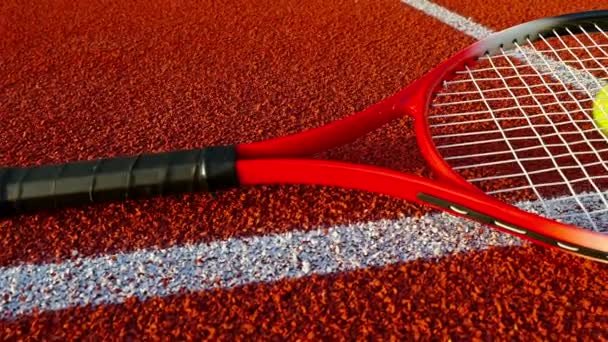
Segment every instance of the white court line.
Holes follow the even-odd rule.
[[[49,311],[89,305],[120,304],[130,297],[143,299],[180,293],[185,290],[200,291],[216,288],[227,288],[260,282],[272,282],[284,279],[339,272],[424,258],[441,257],[456,253],[485,249],[491,246],[512,246],[521,244],[520,239],[489,229],[480,230],[481,226],[443,214],[433,214],[421,217],[353,224],[309,231],[293,231],[288,233],[219,241],[160,249],[150,249],[118,254],[83,258],[51,264],[29,264],[0,268],[0,318],[7,318],[30,313],[34,310]],[[477,39],[487,36],[491,30],[427,1],[415,0],[402,0],[407,4]]]
[[[478,40],[485,38],[495,32],[490,29],[469,19],[464,17],[445,8],[426,0],[400,0],[404,3],[420,11],[461,32]]]
[[[474,223],[454,218],[447,214],[432,214],[418,218],[406,218],[348,225],[310,231],[296,231],[280,234],[223,240],[207,243],[84,258],[52,264],[34,265],[30,264],[0,268],[0,320],[30,313],[34,310],[49,311],[81,306],[123,303],[129,297],[144,299],[175,294],[185,291],[201,291],[216,288],[229,288],[259,282],[272,282],[287,278],[298,278],[315,274],[328,274],[425,258],[442,257],[450,254],[485,249],[490,246],[513,246],[521,243],[520,239],[486,228],[480,234],[482,227]]]

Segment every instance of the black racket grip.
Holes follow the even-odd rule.
[[[239,186],[235,167],[236,153],[234,146],[218,146],[199,149],[153,154],[147,154],[131,157],[122,157],[25,168],[0,168],[0,216],[46,208],[81,205],[88,203],[149,197],[188,192],[197,192],[212,191]]]

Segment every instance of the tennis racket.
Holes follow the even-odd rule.
[[[245,185],[268,184],[310,184],[350,188],[384,194],[423,204],[474,220],[525,239],[599,261],[608,262],[608,134],[604,134],[598,115],[608,117],[608,109],[595,99],[603,91],[608,74],[608,11],[593,11],[541,19],[519,25],[497,33],[464,49],[406,88],[380,102],[341,120],[296,134],[254,143],[189,150],[22,168],[0,168],[0,213],[7,215],[35,209],[199,191],[213,191]],[[418,145],[435,178],[429,179],[378,167],[315,159],[297,159],[352,141],[385,124],[407,115],[413,116]]]

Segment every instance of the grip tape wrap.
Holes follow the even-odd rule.
[[[154,154],[147,154],[131,157],[123,157],[22,168],[0,168],[0,216],[26,211],[107,201],[150,197],[189,192],[199,192],[214,191],[239,186],[236,171],[236,152],[234,146],[217,146],[200,149],[186,150]]]

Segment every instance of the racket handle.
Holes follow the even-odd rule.
[[[187,192],[205,192],[239,186],[235,168],[236,154],[234,146],[219,146],[154,154],[146,154],[133,157],[123,157],[22,168],[0,168],[0,216],[39,209],[78,205],[97,202],[141,198]]]

